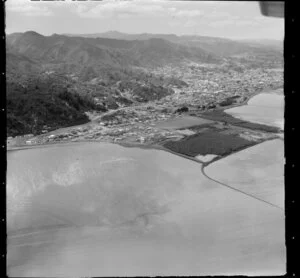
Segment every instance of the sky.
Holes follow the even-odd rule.
[[[198,35],[229,38],[234,39],[269,39],[284,40],[284,18],[264,17],[260,11],[258,1],[194,1],[150,0],[114,0],[92,1],[73,1],[69,0],[61,1],[6,0],[6,33],[23,32],[32,30],[44,35],[61,34],[67,33],[80,34],[102,33],[108,31],[117,31],[127,33],[146,33],[188,35]]]

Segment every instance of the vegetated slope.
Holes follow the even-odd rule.
[[[48,98],[47,92],[48,88],[44,88],[41,93],[30,88],[41,88],[47,78],[51,78],[53,84],[59,91],[65,89],[67,83],[69,92],[82,95],[88,95],[93,98],[98,108],[109,109],[115,109],[122,105],[131,105],[134,101],[143,102],[161,98],[174,92],[168,87],[173,84],[177,86],[184,86],[188,84],[174,78],[158,78],[146,72],[131,69],[142,61],[144,65],[154,62],[148,48],[143,53],[143,60],[137,54],[143,46],[143,41],[137,47],[135,42],[106,39],[69,38],[65,36],[55,35],[46,37],[35,32],[31,32],[10,34],[7,38],[7,76],[10,86],[8,93],[10,99],[13,94],[18,95],[26,102],[23,91],[32,93],[32,98],[27,100],[30,104],[32,101],[39,102],[42,97]],[[30,118],[24,116],[24,121],[29,123]],[[68,82],[60,82],[60,78],[65,78]],[[28,89],[20,90],[25,83]],[[173,54],[166,63],[177,56]],[[16,98],[8,104],[14,105]],[[161,52],[161,56],[166,53],[159,47]],[[159,54],[156,60],[162,60]],[[39,98],[33,97],[39,93]],[[15,109],[11,115],[17,113]],[[119,83],[122,82],[122,91]]]
[[[26,33],[11,37],[7,35],[7,47],[18,54],[22,54],[43,64],[73,64],[78,67],[81,65],[89,66],[100,65],[107,65],[111,66],[116,65],[128,65],[130,61],[134,65],[134,61],[130,60],[126,57],[115,50],[111,50],[104,45],[97,44],[96,40],[89,41],[88,39],[80,38],[71,38],[58,35],[54,35],[46,37],[34,32],[26,32]]]
[[[200,48],[188,47],[180,45],[161,39],[153,39],[145,41],[129,41],[123,40],[75,37],[70,37],[61,35],[43,36],[35,32],[30,31],[22,34],[18,33],[7,36],[7,47],[16,53],[25,55],[29,58],[43,63],[60,64],[58,63],[70,64],[74,64],[78,67],[81,65],[97,67],[98,66],[154,66],[180,62],[186,60],[191,60],[209,63],[218,61],[218,57]]]
[[[167,40],[172,42],[176,42],[179,40],[179,36],[172,34],[151,34],[147,33],[137,34],[132,34],[124,33],[116,31],[110,31],[102,33],[84,34],[65,34],[66,36],[77,37],[75,36],[90,38],[107,38],[121,40],[126,40],[130,41],[135,40],[147,40],[153,38],[159,38]]]
[[[40,64],[37,63],[37,62],[30,59],[24,55],[16,53],[12,53],[9,49],[6,54],[6,74],[8,79],[11,77],[17,78],[29,73],[35,74],[39,72],[41,70],[40,68]]]
[[[283,62],[283,45],[280,41],[266,40],[234,40],[230,39],[195,35],[187,35],[179,36],[172,34],[151,34],[147,33],[139,34],[128,34],[115,31],[110,31],[110,32],[91,34],[82,34],[76,35],[89,38],[106,38],[122,40],[133,41],[139,40],[141,41],[155,38],[158,39],[162,39],[174,43],[186,46],[200,48],[203,50],[220,57],[229,57],[233,55],[251,54],[252,55],[261,54],[262,51],[265,56],[269,53],[274,56],[269,58],[272,59],[276,56],[277,59],[281,59]],[[76,36],[74,35],[68,35],[71,36]]]
[[[19,78],[9,77],[7,84],[7,132],[9,136],[14,136],[29,133],[39,134],[43,129],[53,129],[88,122],[88,118],[83,112],[90,110],[106,111],[110,109],[116,109],[122,106],[128,106],[136,102],[146,102],[152,100],[159,99],[175,92],[167,86],[174,83],[178,86],[186,86],[183,81],[170,79],[164,80],[148,74],[117,68],[111,68],[105,71],[100,78],[95,78],[90,81],[82,82],[78,82],[70,77],[55,73],[41,73],[37,75],[20,76]]]
[[[261,47],[264,46],[267,48],[272,48],[274,49],[282,52],[283,50],[283,41],[279,40],[269,39],[245,39],[241,40],[238,40],[242,43],[244,43],[251,46],[257,46]]]
[[[127,68],[113,67],[104,67],[95,73],[92,67],[82,67],[86,75],[80,78],[58,71],[52,71],[41,69],[37,72],[24,72],[21,67],[15,66],[23,62],[23,57],[21,54],[21,59],[15,63],[13,59],[8,61],[7,82],[7,132],[8,136],[22,135],[22,134],[31,133],[37,134],[44,130],[85,123],[88,119],[84,112],[90,110],[106,111],[109,109],[116,109],[122,106],[128,106],[136,102],[146,102],[150,100],[160,99],[175,92],[168,86],[173,85],[178,87],[186,86],[186,83],[175,78],[168,78],[158,77],[143,71],[139,71]],[[24,58],[25,63],[29,63],[38,64]],[[11,56],[18,60],[18,56]]]
[[[60,84],[57,78],[54,79],[50,78],[45,79],[35,78],[32,80],[27,80],[26,84],[22,84],[15,82],[7,82],[7,136],[14,136],[29,133],[38,134],[44,129],[55,129],[55,128],[85,123],[89,121],[88,117],[83,113],[87,110],[98,109],[94,101],[88,96],[81,95],[69,91],[66,85]]]
[[[188,86],[185,82],[173,77],[156,76],[148,72],[149,67],[161,66],[191,61],[199,63],[217,63],[224,66],[224,70],[235,67],[240,71],[244,65],[256,66],[269,66],[279,61],[277,52],[269,52],[264,48],[257,48],[256,52],[245,52],[243,47],[239,53],[236,49],[233,56],[229,50],[234,49],[230,45],[236,43],[228,40],[215,38],[186,36],[162,35],[157,39],[150,34],[141,34],[140,38],[132,40],[124,39],[72,37],[61,35],[44,36],[32,31],[22,33],[15,33],[7,36],[7,56],[8,104],[9,113],[8,120],[8,134],[36,133],[40,132],[44,124],[52,128],[88,121],[84,111],[91,109],[107,110],[129,105],[135,102],[146,102],[151,100],[160,99],[175,92],[169,87],[174,86],[181,87]],[[222,42],[228,45],[228,50],[219,46]],[[68,94],[67,100],[62,98],[62,94]],[[219,57],[230,54],[226,59]],[[219,47],[227,53],[220,53]]]
[[[263,54],[268,56],[270,53],[274,56],[275,54],[278,59],[283,59],[283,54],[282,49],[272,47],[272,46],[260,44],[253,44],[245,42],[237,41],[229,39],[208,37],[194,36],[182,36],[180,41],[185,45],[198,46],[205,50],[209,50],[213,53],[222,57],[230,57],[234,55],[246,54],[250,54],[254,56]]]
[[[191,61],[199,63],[222,63],[225,59],[235,61],[249,67],[265,66],[264,67],[279,67],[283,65],[283,55],[281,51],[265,45],[244,43],[227,39],[198,36],[186,36],[146,34],[136,35],[131,35],[119,33],[116,37],[128,38],[125,39],[73,37],[55,34],[51,36],[43,36],[35,32],[30,31],[23,33],[15,33],[7,36],[7,48],[12,55],[22,55],[30,60],[39,64],[40,68],[57,71],[61,73],[75,74],[80,77],[84,76],[91,79],[97,76],[99,72],[102,68],[113,67],[126,67],[137,66],[146,68],[150,67],[163,66],[167,64],[177,64],[186,61]],[[114,37],[112,33],[109,37]],[[8,55],[8,60],[12,59]],[[129,40],[128,37],[135,39]]]
[[[158,65],[172,63],[179,63],[182,61],[188,61],[210,63],[217,63],[221,60],[218,57],[207,50],[204,50],[199,47],[184,46],[180,44],[176,44],[166,40],[158,38],[152,38],[147,40],[141,41],[131,48],[129,53],[140,61],[141,65]]]

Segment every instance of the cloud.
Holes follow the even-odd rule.
[[[227,12],[221,11],[215,11],[215,10],[211,12],[206,14],[206,17],[211,18],[219,18],[228,17],[232,16]]]
[[[174,15],[176,16],[183,17],[195,17],[203,15],[203,14],[204,13],[199,10],[181,10],[177,11],[174,11]]]
[[[188,20],[184,25],[184,27],[194,27],[198,25],[198,22],[192,20]]]
[[[256,20],[242,19],[238,17],[237,18],[233,17],[229,17],[228,19],[220,20],[213,22],[209,23],[208,25],[212,27],[225,27],[230,26],[230,25],[235,27],[236,30],[236,28],[245,27],[251,27],[264,26],[260,20]]]
[[[33,2],[29,0],[8,0],[10,1],[6,1],[5,5],[6,11],[10,12],[16,12],[21,13],[28,16],[48,16],[53,15],[52,11],[49,8],[44,2]]]
[[[76,12],[81,17],[90,18],[105,17],[103,18],[121,15],[141,16],[154,15],[158,16],[162,14],[165,10],[163,7],[155,3],[161,1],[152,1],[152,2],[141,0],[136,1],[120,0],[111,0],[109,1],[105,1],[101,2],[92,8],[87,8],[86,3],[83,3],[78,6]]]
[[[215,7],[224,7],[232,4],[231,2],[205,1],[196,2],[153,0],[104,0],[100,2],[94,1],[73,1],[69,0],[63,1],[36,1],[36,2],[28,0],[8,0],[6,3],[7,11],[19,12],[25,15],[46,16],[60,14],[61,10],[67,13],[71,13],[82,18],[107,18],[116,16],[133,17],[146,17],[150,16],[155,17],[159,17],[170,16],[180,18],[195,18],[203,16],[208,17],[215,17],[213,18],[228,16],[227,12],[215,11]]]
[[[242,1],[238,2],[228,1],[194,1],[138,0],[116,0],[90,1],[73,1],[71,0],[59,1],[6,0],[7,19],[11,29],[15,31],[26,29],[32,29],[47,30],[48,33],[58,33],[62,30],[67,33],[81,32],[106,31],[111,28],[126,32],[151,32],[153,33],[158,32],[182,34],[189,33],[197,28],[199,34],[236,37],[245,36],[254,37],[259,33],[262,38],[264,35],[277,36],[278,28],[283,25],[283,20],[281,19],[263,17],[260,12],[258,2],[251,2]],[[26,16],[35,16],[39,17],[37,21],[33,20],[26,20]],[[42,26],[37,24],[44,15],[46,24]]]
[[[87,3],[80,3],[76,10],[77,14],[81,17],[89,18],[104,17],[104,18],[116,16],[120,16],[124,15],[142,17],[147,16],[158,17],[165,16],[169,16],[181,18],[188,18],[201,16],[205,13],[197,9],[191,9],[190,5],[184,4],[189,8],[187,9],[179,5],[177,1],[147,0],[105,0],[95,5],[92,9],[88,8]]]

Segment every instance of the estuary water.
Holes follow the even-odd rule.
[[[282,140],[276,139],[277,140],[268,141],[257,145],[234,154],[215,162],[207,167],[205,170],[208,175],[219,181],[230,185],[247,193],[252,194],[279,207],[284,208],[284,144]]]
[[[247,105],[245,105],[225,110],[225,112],[237,118],[252,122],[274,126],[278,127],[283,130],[284,126],[284,96],[282,92],[280,94],[280,90],[267,93],[262,93],[255,96],[249,100]]]
[[[70,143],[23,150],[9,151],[7,155],[8,168],[7,173],[7,267],[9,276],[24,277],[134,276],[167,275],[281,275],[285,274],[285,249],[284,212],[276,208],[223,186],[209,179],[202,174],[200,164],[163,151],[134,148],[126,148],[115,144],[95,143]],[[281,198],[273,197],[282,194],[283,185],[280,178],[278,186],[259,186],[260,180],[264,180],[281,161],[272,160],[268,165],[260,163],[260,172],[251,193],[276,199],[280,204]],[[258,157],[256,152],[251,158],[254,166]],[[241,171],[251,171],[249,162]],[[223,170],[217,169],[226,174],[228,169]],[[215,176],[214,171],[210,171],[210,175]],[[270,192],[261,194],[261,190]]]

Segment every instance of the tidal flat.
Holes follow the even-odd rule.
[[[8,246],[7,261],[8,275],[20,277],[45,276],[102,276],[197,275],[240,274],[281,275],[285,273],[285,260],[284,215],[283,211],[227,188],[206,178],[201,171],[201,164],[160,150],[121,147],[115,144],[95,143],[71,143],[60,145],[8,152],[7,189],[7,222]],[[262,170],[269,165],[261,164]],[[276,190],[270,186],[269,190]]]

